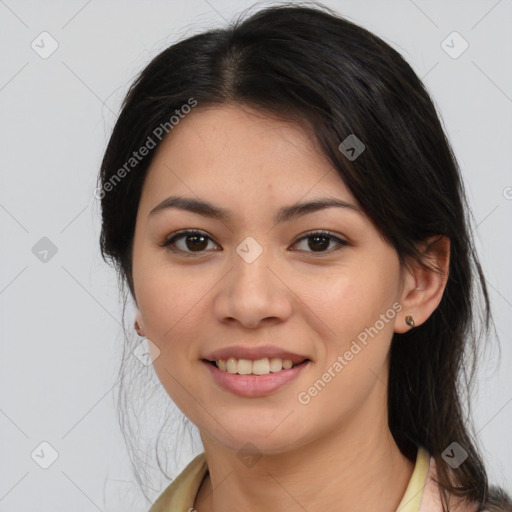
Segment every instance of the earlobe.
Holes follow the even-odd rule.
[[[134,323],[134,327],[138,335],[143,337],[145,336],[143,327],[142,316],[139,310],[137,308],[136,317]]]
[[[426,266],[414,260],[409,261],[407,267],[403,269],[405,275],[401,301],[402,309],[396,320],[395,332],[403,333],[425,322],[435,310],[441,301],[449,274],[450,248],[450,240],[445,236],[436,236],[428,239],[419,246],[422,260]]]

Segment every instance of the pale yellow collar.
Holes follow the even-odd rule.
[[[194,507],[195,498],[203,480],[208,472],[206,457],[204,452],[195,457],[180,474],[163,492],[155,502],[149,512],[185,512]]]
[[[417,457],[414,469],[403,497],[395,512],[419,512],[425,484],[429,470],[430,460],[429,453],[422,447],[418,447]]]
[[[203,480],[208,472],[208,468],[205,453],[203,452],[195,457],[175,480],[168,486],[154,503],[149,512],[183,512],[193,508],[196,496]],[[428,473],[430,460],[428,452],[423,448],[419,446],[414,469],[404,495],[398,507],[396,512],[419,512],[423,491]]]

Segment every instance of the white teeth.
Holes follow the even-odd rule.
[[[234,358],[229,358],[226,363],[227,371],[232,374],[237,373],[237,360]]]
[[[283,362],[282,364],[284,369],[290,369],[293,365],[292,361],[290,360],[283,360]]]
[[[215,361],[216,365],[220,370],[235,374],[247,375],[251,374],[260,375],[265,375],[274,372],[278,372],[284,369],[289,369],[296,365],[291,360],[278,358],[265,358],[253,361],[245,359],[238,359],[231,357],[226,360],[219,360]]]
[[[283,367],[283,363],[282,359],[278,358],[271,358],[270,361],[270,372],[276,372],[281,371]]]
[[[237,365],[237,373],[240,374],[246,375],[252,373],[252,364],[251,360],[239,359]]]
[[[256,374],[257,375],[265,375],[269,373],[270,373],[270,365],[268,357],[263,359],[257,360],[252,363],[252,373]]]

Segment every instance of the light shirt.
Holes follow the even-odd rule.
[[[395,512],[442,512],[442,507],[438,489],[433,479],[435,475],[435,461],[424,448],[419,447],[414,468],[406,490]],[[179,475],[163,492],[148,512],[193,512],[195,499],[203,480],[208,472],[208,468],[205,453],[203,452],[195,457]]]

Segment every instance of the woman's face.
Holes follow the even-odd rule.
[[[401,303],[401,270],[395,249],[385,243],[369,219],[364,215],[329,161],[318,151],[303,130],[288,123],[257,115],[248,108],[224,106],[203,110],[196,109],[179,122],[157,150],[145,181],[137,216],[133,255],[134,290],[144,333],[161,352],[154,362],[155,371],[170,397],[200,431],[225,446],[238,449],[249,441],[265,454],[294,449],[350,424],[355,418],[373,423],[386,414],[387,355]],[[263,360],[252,366],[243,361],[237,368],[262,373],[281,368],[276,356],[282,352],[295,354],[305,364],[264,375],[237,375],[214,368],[207,360],[222,348],[244,360]],[[172,195],[208,203],[227,214],[221,219],[172,206],[151,211]],[[349,206],[302,209],[277,218],[281,210],[318,200],[336,200]],[[198,230],[200,234],[181,237],[165,248],[164,241],[181,230]],[[246,354],[235,352],[235,347],[254,351]],[[327,237],[314,233],[321,230],[329,232]]]

